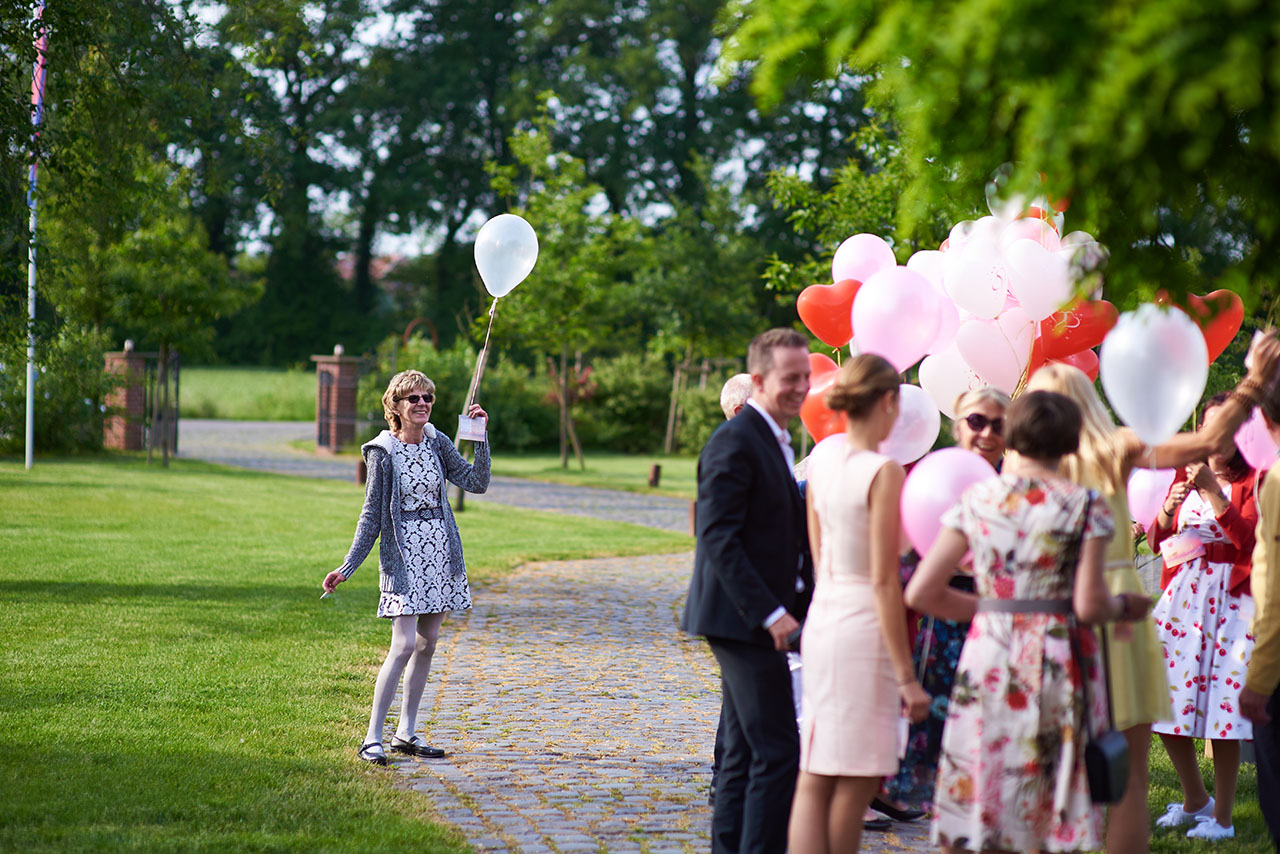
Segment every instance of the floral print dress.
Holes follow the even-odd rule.
[[[1095,727],[1106,719],[1106,698],[1095,637],[1090,629],[1075,630],[1087,668],[1083,678],[1072,654],[1068,614],[983,612],[976,614],[963,647],[948,708],[935,791],[933,842],[973,850],[1073,852],[1098,849],[1102,841],[1102,810],[1091,803],[1082,756],[1084,744],[1082,678],[1089,679],[1090,720]],[[943,525],[963,532],[971,549],[977,594],[984,599],[1071,599],[1082,521],[1084,538],[1110,538],[1115,526],[1107,503],[1066,480],[1025,478],[1006,474],[972,486],[943,518]]]
[[[1256,606],[1251,595],[1235,595],[1230,592],[1232,562],[1215,562],[1199,556],[1182,565],[1151,610],[1164,651],[1165,671],[1173,704],[1173,719],[1154,724],[1153,731],[1164,734],[1227,740],[1247,740],[1252,738],[1252,723],[1240,714],[1237,701],[1254,643],[1250,628]],[[1203,543],[1231,543],[1210,505],[1196,492],[1189,493],[1178,513],[1178,532],[1195,531]]]

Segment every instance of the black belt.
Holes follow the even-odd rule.
[[[442,507],[426,507],[412,510],[402,510],[402,519],[416,519],[421,520],[444,519],[444,512]]]
[[[986,598],[978,600],[976,611],[990,613],[1030,613],[1069,614],[1073,612],[1072,599],[997,599]]]

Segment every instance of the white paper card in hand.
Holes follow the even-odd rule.
[[[486,435],[485,418],[472,418],[460,415],[458,419],[458,438],[475,442],[486,442]]]

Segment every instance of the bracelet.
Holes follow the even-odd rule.
[[[1247,376],[1239,382],[1237,388],[1242,387],[1253,390],[1260,393],[1263,389],[1263,385],[1258,381],[1248,376]]]
[[[913,675],[903,679],[897,681],[897,686],[902,687],[912,683],[916,681],[915,676]]]
[[[1247,410],[1251,409],[1258,404],[1258,399],[1243,392],[1237,388],[1228,393],[1228,399],[1237,401]]]

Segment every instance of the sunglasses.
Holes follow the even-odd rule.
[[[427,393],[423,394],[410,394],[403,397],[397,398],[397,401],[407,400],[412,404],[417,404],[420,400],[424,403],[430,404],[433,403],[434,397],[433,393]]]
[[[978,413],[971,413],[963,418],[969,428],[976,433],[980,433],[989,426],[996,435],[1003,435],[1004,420],[1003,416],[990,419],[983,415]]]

